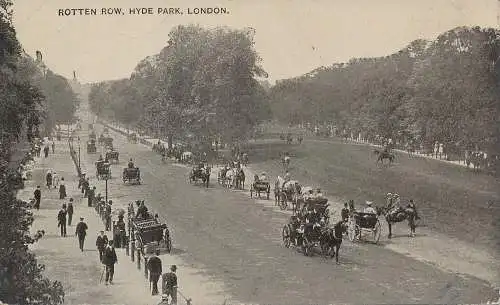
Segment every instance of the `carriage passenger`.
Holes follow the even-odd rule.
[[[258,181],[264,182],[268,182],[268,178],[266,173],[264,172],[262,172],[260,176],[259,178],[258,176]]]
[[[321,187],[320,189],[319,187],[315,189],[315,192],[314,197],[317,199],[323,199],[324,197],[321,191]]]
[[[341,215],[342,221],[347,221],[349,218],[349,212],[350,212],[348,207],[348,203],[346,201],[344,204],[344,207],[341,211]]]
[[[134,164],[132,160],[132,158],[131,158],[128,163],[128,168],[134,168]]]
[[[365,208],[363,212],[367,214],[375,214],[375,215],[377,214],[375,210],[372,206],[372,202],[370,201],[366,201],[366,203],[367,207]]]
[[[147,219],[148,217],[148,210],[144,203],[144,201],[143,200],[140,204],[140,205],[137,210],[136,217],[137,218]]]
[[[99,161],[103,161],[103,158],[101,153],[98,160]]]

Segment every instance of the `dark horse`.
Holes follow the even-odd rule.
[[[239,168],[235,177],[235,188],[238,189],[244,189],[245,181],[246,177],[245,176],[244,170],[241,168]]]
[[[341,246],[343,233],[347,232],[347,225],[344,221],[340,221],[332,228],[325,228],[321,235],[320,240],[320,246],[322,250],[323,255],[326,257],[330,256],[332,259],[335,255],[336,262],[338,265],[339,261],[339,250]]]
[[[387,222],[389,230],[388,239],[392,238],[392,224],[398,223],[408,219],[408,224],[410,228],[410,236],[414,236],[415,232],[416,225],[415,221],[419,219],[415,208],[401,208],[403,207],[397,208],[391,208],[388,206],[382,208],[378,208],[378,213],[383,214]]]
[[[385,150],[381,151],[375,148],[374,153],[379,156],[378,157],[376,163],[381,162],[383,163],[384,158],[389,160],[389,164],[391,164],[394,162],[395,156],[394,154],[389,152]]]
[[[194,168],[191,172],[189,177],[190,181],[195,182],[199,179],[202,180],[203,184],[205,184],[208,189],[210,177],[210,167],[206,167],[201,169]]]

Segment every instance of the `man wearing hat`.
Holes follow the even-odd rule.
[[[102,263],[104,252],[109,241],[103,230],[102,229],[96,240],[96,246],[98,250],[99,254],[99,258]]]
[[[109,200],[107,206],[106,205],[105,216],[105,225],[106,231],[110,231],[111,229],[111,216],[112,210],[111,205],[112,207],[112,200]]]
[[[82,195],[84,193],[83,184],[84,186],[85,177],[86,173],[82,173],[80,178],[79,181],[78,186],[79,190],[81,188]]]
[[[156,248],[155,254],[147,260],[147,267],[150,273],[150,277],[149,279],[152,284],[152,295],[157,295],[158,293],[158,288],[157,283],[162,273],[162,264],[161,260],[158,256],[160,255],[160,250]]]
[[[177,278],[176,273],[175,273],[177,268],[175,264],[170,267],[171,272],[163,274],[162,279],[162,291],[163,297],[171,297],[171,301],[170,304],[172,305],[176,305],[177,303]]]
[[[109,284],[113,284],[114,268],[114,264],[118,263],[117,262],[117,256],[115,250],[113,246],[113,242],[114,241],[110,240],[104,252],[102,263],[104,264],[106,268],[105,283],[107,286],[109,280]]]
[[[38,211],[40,207],[41,197],[41,192],[39,184],[34,192],[35,203],[34,206]]]
[[[58,227],[60,227],[60,231],[61,237],[66,237],[66,222],[67,218],[66,217],[67,213],[66,208],[66,204],[63,204],[61,209],[58,213],[57,220],[58,218]]]
[[[72,221],[72,217],[74,212],[73,202],[73,198],[70,198],[69,202],[67,206],[67,214],[68,218],[67,220],[68,226],[71,226]]]
[[[79,247],[82,252],[83,252],[84,243],[86,235],[86,231],[88,228],[87,224],[83,221],[85,219],[82,217],[80,217],[80,222],[77,224],[75,234],[78,237],[79,241]]]
[[[346,201],[344,204],[344,208],[342,208],[341,213],[342,222],[343,221],[348,221],[349,217],[349,212],[350,212],[348,207],[348,203]]]

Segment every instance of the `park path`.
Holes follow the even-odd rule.
[[[149,289],[149,282],[145,279],[143,265],[141,271],[137,270],[137,265],[126,254],[124,249],[116,249],[119,263],[115,265],[115,274],[114,285],[105,286],[100,280],[103,267],[99,261],[98,253],[95,246],[95,240],[100,230],[104,230],[104,226],[95,209],[87,206],[87,200],[77,188],[78,180],[75,167],[70,157],[69,148],[66,142],[56,142],[56,152],[47,158],[37,158],[32,180],[26,182],[26,187],[18,192],[18,199],[27,200],[32,197],[33,192],[38,184],[42,189],[42,198],[40,211],[33,210],[35,220],[31,229],[33,233],[39,230],[45,230],[45,236],[30,247],[40,262],[46,266],[45,274],[48,278],[62,282],[66,294],[65,304],[116,304],[147,305],[158,304],[161,296],[151,296]],[[168,271],[169,266],[175,263],[178,267],[179,284],[184,293],[200,304],[215,304],[224,302],[224,296],[210,294],[210,280],[202,277],[199,270],[190,267],[177,257],[166,254],[159,256],[162,260],[164,272]],[[67,226],[67,238],[61,237],[57,223],[57,214],[63,203],[67,203],[70,197],[74,199],[74,211],[72,226]],[[65,177],[68,198],[60,201],[57,189],[48,190],[44,185],[46,172],[49,168],[55,170],[60,177]],[[79,249],[75,228],[81,216],[89,227],[83,253]],[[82,153],[82,164],[85,163],[86,154]],[[186,304],[179,296],[179,304]],[[106,232],[109,238],[113,238],[111,232]],[[95,182],[91,177],[91,185]]]

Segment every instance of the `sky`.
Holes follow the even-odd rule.
[[[250,27],[255,29],[255,47],[262,60],[261,64],[268,73],[270,82],[301,75],[321,66],[328,66],[337,62],[345,62],[354,57],[371,57],[388,55],[397,51],[416,39],[433,39],[442,33],[458,26],[500,27],[498,20],[500,0],[180,0],[15,0],[14,5],[14,24],[18,37],[26,52],[35,57],[35,50],[41,50],[46,65],[53,71],[71,79],[74,69],[80,82],[92,82],[129,77],[137,63],[147,56],[157,54],[167,43],[169,30],[180,24],[197,24],[208,27],[227,26],[240,29]],[[97,8],[97,15],[86,15],[58,16],[59,9]],[[200,7],[212,7],[226,8],[228,14],[210,15],[198,15],[188,14],[188,8],[191,12]],[[129,15],[129,8],[153,8],[154,15]],[[182,15],[157,14],[157,8],[176,8],[180,8]],[[101,15],[101,8],[122,8],[124,15]]]

